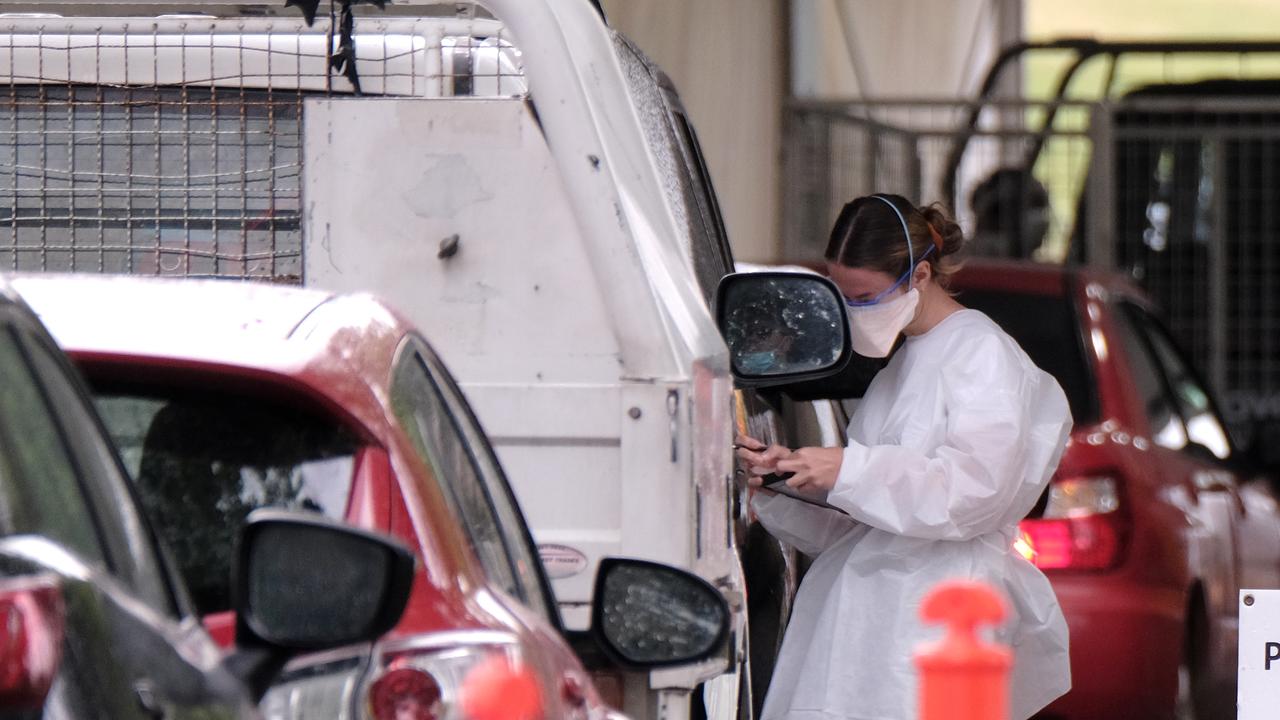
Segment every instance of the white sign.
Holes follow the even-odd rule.
[[[1240,594],[1239,631],[1238,720],[1274,720],[1280,707],[1280,590],[1242,590]]]

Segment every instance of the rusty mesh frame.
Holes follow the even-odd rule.
[[[311,28],[297,18],[50,18],[0,18],[0,215],[0,270],[71,271],[302,281],[302,116],[305,99],[317,95],[353,95],[353,84],[330,68],[329,49],[335,46],[329,18],[321,16]],[[363,95],[430,96],[520,96],[526,94],[519,54],[500,23],[476,13],[474,5],[448,3],[452,16],[407,18],[363,16],[356,20],[357,67]]]

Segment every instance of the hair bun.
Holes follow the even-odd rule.
[[[919,208],[920,213],[941,238],[942,245],[938,252],[939,258],[955,254],[962,250],[966,242],[960,226],[940,207],[936,203],[928,206],[923,206]]]

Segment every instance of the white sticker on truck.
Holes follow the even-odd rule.
[[[1280,707],[1280,590],[1242,590],[1240,594],[1239,629],[1238,720],[1274,720]]]
[[[588,563],[585,555],[574,548],[568,546],[556,544],[544,544],[538,546],[540,557],[547,575],[552,579],[560,579],[577,575],[586,569]]]

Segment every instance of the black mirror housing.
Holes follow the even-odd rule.
[[[237,619],[237,646],[291,653],[329,648],[376,639],[396,625],[407,603],[416,565],[412,552],[397,540],[354,528],[315,514],[262,509],[248,515],[237,550],[234,582]]]
[[[732,373],[739,387],[772,387],[822,379],[840,373],[854,356],[843,296],[830,280],[815,274],[769,271],[726,275],[720,282],[715,305],[717,324],[729,349]]]
[[[662,564],[635,559],[605,558],[600,564],[595,584],[591,632],[597,644],[614,663],[623,668],[641,670],[688,664],[707,659],[722,647],[728,636],[730,617],[728,604],[720,592],[704,580],[688,572]]]

